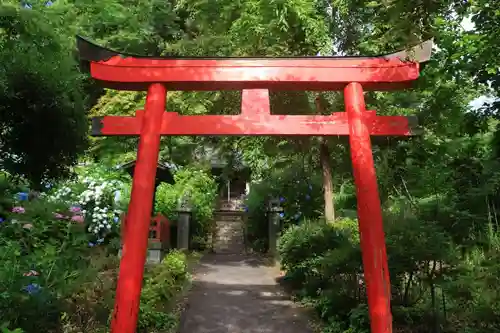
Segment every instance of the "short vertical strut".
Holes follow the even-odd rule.
[[[134,172],[130,203],[127,216],[127,222],[121,262],[120,266],[114,311],[111,326],[111,333],[135,333],[138,316],[140,297],[148,242],[148,238],[155,185],[156,171],[159,153],[160,137],[160,132],[166,101],[166,88],[161,84],[152,84],[148,90],[138,149],[137,159]]]
[[[382,217],[382,213],[371,145],[369,128],[363,119],[363,114],[366,110],[362,86],[358,83],[349,83],[344,90],[346,111],[348,115],[350,137],[349,137],[354,177],[357,191],[358,215],[363,264],[368,297],[368,302],[372,333],[392,333],[392,317],[390,309],[390,285]]]

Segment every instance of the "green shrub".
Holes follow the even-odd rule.
[[[173,328],[176,324],[177,320],[175,315],[172,310],[177,297],[183,289],[190,277],[187,268],[187,258],[185,254],[179,251],[171,251],[163,260],[159,265],[155,266],[150,270],[146,274],[141,295],[141,301],[138,326],[139,329],[148,330],[145,332],[152,333],[161,330],[167,330]]]
[[[2,238],[0,248],[2,264],[6,267],[0,274],[0,283],[4,291],[0,299],[0,310],[3,319],[7,319],[14,325],[22,328],[27,332],[39,332],[42,327],[45,332],[58,328],[60,324],[60,314],[65,310],[65,300],[77,289],[80,284],[91,277],[95,279],[95,272],[90,272],[87,266],[89,251],[85,238],[76,237],[70,232],[66,241],[62,241],[58,247],[53,241],[46,245],[34,242],[34,252],[28,253],[15,241]],[[31,271],[37,272],[37,276],[24,276]]]
[[[500,330],[500,291],[498,287],[500,283],[500,250],[497,246],[487,250],[475,250],[464,260],[458,265],[454,275],[447,277],[443,286],[448,297],[448,310],[451,326],[455,328],[452,332],[464,331],[465,332],[496,332]]]
[[[289,272],[293,272],[297,269],[301,270],[305,263],[309,261],[323,256],[329,250],[337,248],[346,243],[347,239],[344,233],[332,225],[319,222],[304,221],[301,225],[289,227],[280,238],[278,244],[278,250],[280,255],[283,268]]]
[[[321,333],[370,333],[370,325],[368,313],[368,309],[366,304],[361,304],[350,311],[348,319],[342,319],[337,316],[330,317],[323,327]]]
[[[202,250],[207,247],[206,243],[209,235],[212,233],[213,221],[213,213],[217,197],[217,186],[214,178],[207,171],[196,169],[194,166],[178,170],[174,176],[175,180],[175,184],[161,184],[158,188],[156,195],[155,210],[168,217],[170,221],[176,221],[178,217],[177,212],[179,201],[183,198],[188,198],[192,206],[192,218],[190,227],[191,241],[191,248],[198,250]]]
[[[172,313],[167,312],[159,310],[155,307],[149,304],[140,304],[140,313],[137,328],[140,332],[148,333],[163,332],[171,330],[177,325],[177,320],[176,316]]]
[[[251,189],[246,201],[247,209],[247,233],[248,240],[254,250],[263,252],[267,250],[268,244],[268,220],[267,207],[270,199],[279,199],[283,210],[281,218],[282,230],[286,229],[290,226],[299,224],[304,220],[321,220],[324,213],[323,181],[321,173],[306,173],[300,160],[294,165],[287,165],[286,169],[276,169],[266,175],[264,179],[252,184]],[[350,183],[342,185],[335,194],[335,199],[336,216],[351,216],[356,219],[355,204],[354,186]]]
[[[21,329],[19,328],[12,330],[11,331],[8,327],[8,323],[5,323],[0,327],[1,331],[1,333],[23,333],[25,332]]]
[[[328,224],[322,221],[310,222],[305,222],[298,226],[293,226],[287,229],[280,238],[278,247],[281,258],[281,263],[286,272],[285,280],[290,287],[294,289],[296,293],[303,302],[316,309],[319,316],[327,322],[332,321],[333,316],[339,320],[347,322],[351,315],[351,310],[357,307],[362,298],[359,283],[361,275],[361,259],[359,246],[355,241],[360,238],[357,234],[357,225],[356,221],[345,219],[336,224]]]
[[[264,252],[268,249],[268,203],[270,199],[279,199],[283,209],[282,220],[282,225],[284,229],[291,225],[295,225],[304,219],[317,219],[321,214],[323,205],[321,191],[321,179],[318,177],[308,177],[299,169],[295,168],[291,168],[286,170],[277,170],[268,174],[266,178],[257,183],[252,184],[251,189],[246,201],[247,211],[247,235],[249,243],[255,251]]]

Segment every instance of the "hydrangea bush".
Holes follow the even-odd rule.
[[[94,281],[100,269],[109,264],[106,259],[115,257],[108,255],[117,251],[111,246],[93,248],[99,243],[103,243],[116,228],[118,221],[117,216],[125,207],[128,191],[128,177],[93,166],[83,170],[78,170],[78,176],[71,180],[55,186],[44,195],[31,191],[24,187],[16,186],[10,180],[0,187],[0,257],[6,269],[0,270],[0,284],[4,292],[0,292],[0,328],[4,320],[8,322],[9,327],[20,327],[27,331],[60,332],[60,317],[72,311],[75,293],[79,293],[82,285]],[[79,312],[87,303],[79,305]]]
[[[85,174],[72,183],[68,183],[58,189],[50,196],[51,200],[65,202],[69,207],[70,215],[63,212],[57,212],[59,218],[64,218],[84,223],[88,231],[95,235],[98,243],[102,242],[107,235],[118,230],[121,216],[125,208],[128,189],[128,183],[122,180],[116,179],[107,179],[100,175]]]

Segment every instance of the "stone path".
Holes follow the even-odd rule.
[[[263,260],[254,257],[238,255],[210,255],[203,258],[199,267],[196,271],[193,288],[189,296],[188,305],[181,319],[180,333],[310,333],[313,331],[308,328],[308,320],[303,310],[294,305],[282,291],[275,281],[279,273],[278,268],[266,266]]]

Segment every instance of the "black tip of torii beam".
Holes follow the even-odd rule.
[[[313,59],[345,59],[380,58],[386,59],[395,58],[405,61],[414,61],[422,64],[429,61],[432,53],[433,38],[406,49],[387,54],[368,56],[297,56],[259,57],[215,57],[171,56],[150,56],[127,53],[116,51],[99,45],[82,36],[76,35],[76,41],[80,59],[83,63],[105,61],[115,56],[119,56],[125,58],[131,57],[136,58],[161,59],[212,59],[216,60],[229,59]]]

